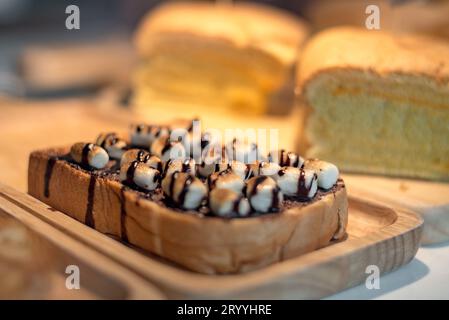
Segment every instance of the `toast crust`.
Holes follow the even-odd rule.
[[[92,174],[56,157],[67,154],[69,147],[34,151],[29,157],[28,186],[29,194],[85,224],[90,226],[103,233],[118,237],[127,242],[175,262],[187,268],[201,273],[214,274],[235,273],[253,270],[327,246],[333,240],[344,239],[348,216],[348,206],[345,185],[340,181],[340,186],[333,191],[322,195],[320,199],[303,206],[295,206],[278,213],[245,218],[227,219],[216,217],[205,217],[195,214],[183,213],[144,198],[141,194],[124,186],[119,182],[107,177]]]

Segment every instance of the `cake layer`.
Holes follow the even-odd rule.
[[[449,46],[419,37],[397,37],[381,32],[372,32],[346,28],[338,28],[318,35],[306,48],[298,73],[298,89],[305,104],[303,129],[299,147],[305,156],[324,158],[336,163],[342,170],[412,177],[449,180],[449,94]]]
[[[284,210],[279,213],[236,219],[226,219],[215,217],[203,216],[193,211],[180,211],[149,200],[140,193],[124,186],[113,178],[98,172],[89,172],[57,157],[67,154],[69,148],[61,148],[34,152],[30,155],[29,168],[29,193],[40,200],[101,232],[118,237],[125,241],[175,262],[189,269],[204,273],[232,273],[252,270],[326,246],[333,240],[338,240],[344,238],[347,221],[347,199],[345,186],[341,180],[328,192],[321,192],[312,202],[304,203],[286,201]]]

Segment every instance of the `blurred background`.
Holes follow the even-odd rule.
[[[71,143],[79,140],[92,141],[101,130],[126,130],[129,123],[138,121],[157,122],[169,121],[174,117],[201,117],[206,126],[217,128],[239,127],[279,128],[280,147],[293,150],[300,117],[295,114],[293,88],[294,65],[288,65],[291,75],[287,84],[281,87],[273,108],[262,108],[256,113],[248,112],[253,110],[239,104],[227,114],[208,105],[202,109],[197,105],[174,108],[164,106],[151,108],[145,116],[133,114],[130,104],[131,90],[131,77],[137,61],[133,40],[133,36],[142,17],[161,3],[171,1],[143,0],[0,0],[0,116],[2,120],[0,148],[0,177],[0,181],[26,192],[27,157],[32,150]],[[412,31],[449,39],[449,1],[441,0],[368,0],[261,0],[256,2],[283,9],[308,24],[309,36],[322,29],[338,25],[353,25],[365,28],[366,5],[376,4],[381,12],[381,29],[397,31]],[[65,11],[68,5],[78,5],[80,12],[80,30],[68,30],[65,25],[68,15]],[[241,1],[221,0],[203,2],[232,5]]]
[[[32,98],[51,98],[55,97],[94,94],[107,85],[127,82],[134,56],[130,40],[132,34],[143,15],[162,1],[154,0],[98,0],[92,1],[82,0],[72,1],[50,0],[0,0],[0,94]],[[381,8],[383,29],[390,29],[422,32],[444,37],[449,36],[449,2],[444,0],[436,1],[416,1],[398,0],[394,1],[334,0],[260,0],[259,2],[286,9],[310,22],[314,31],[327,27],[341,24],[364,25],[365,7],[369,4],[377,4]],[[71,4],[75,4],[81,9],[81,30],[66,30],[65,25],[66,14],[64,9]]]

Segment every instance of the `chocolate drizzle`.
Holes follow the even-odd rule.
[[[191,172],[190,163],[190,159],[185,159],[187,160],[183,161],[181,171],[184,172]]]
[[[187,194],[189,187],[192,184],[193,180],[193,176],[190,176],[189,174],[184,182],[183,187],[178,197],[178,201],[177,201],[180,206],[184,207],[185,198]]]
[[[138,160],[134,160],[136,161],[131,162],[127,170],[126,175],[126,181],[125,181],[129,186],[133,186],[134,184],[134,178],[135,172],[139,164],[139,162]]]
[[[168,151],[169,151],[172,145],[172,143],[168,137],[161,151],[161,156],[162,156]]]
[[[150,159],[151,155],[147,152],[143,150],[139,150],[136,156],[136,159],[137,161],[146,163]]]
[[[284,167],[285,168],[281,168],[278,172],[278,176],[280,176],[280,177],[284,175],[285,175],[286,172],[286,168]]]
[[[44,179],[44,195],[47,199],[50,195],[49,186],[55,163],[56,163],[57,157],[50,157],[47,162]]]
[[[279,193],[280,189],[281,188],[277,187],[272,190],[272,198],[271,209],[274,210],[278,210],[280,208],[279,197]]]
[[[91,172],[90,177],[88,189],[88,195],[86,211],[85,216],[85,224],[93,228],[95,228],[95,223],[93,213],[94,200],[95,190],[95,186],[97,178],[96,174]]]
[[[305,175],[305,171],[302,169],[300,169],[300,174],[298,179],[297,194],[298,198],[301,200],[308,200],[308,194],[310,190],[310,186],[313,184],[311,183],[309,187],[309,189],[306,185]]]
[[[127,214],[126,209],[125,187],[126,186],[122,186],[120,193],[121,202],[120,205],[120,225],[121,231],[120,229],[121,235],[121,239],[124,241],[128,242],[128,238],[126,224],[126,218]]]
[[[258,190],[257,190],[259,185],[264,182],[267,178],[266,176],[257,176],[254,181],[254,185],[251,191],[250,196],[250,197],[254,197],[257,194]]]
[[[89,166],[88,156],[90,151],[93,149],[94,145],[95,144],[89,143],[85,145],[82,150],[81,164],[84,166]]]

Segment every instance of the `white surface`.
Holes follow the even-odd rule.
[[[408,264],[390,273],[381,276],[380,281],[380,289],[376,289],[370,290],[366,288],[364,283],[358,286],[332,296],[327,299],[449,299],[449,241],[441,244],[421,247],[413,260]]]

